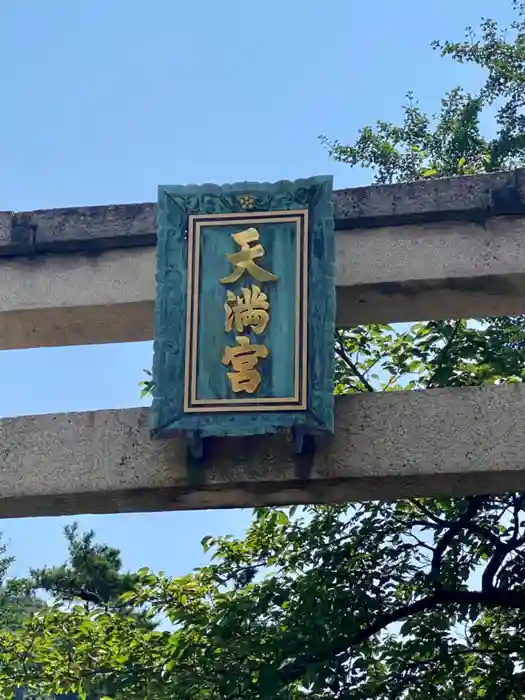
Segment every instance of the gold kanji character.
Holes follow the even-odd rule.
[[[234,327],[236,332],[241,332],[248,326],[257,334],[263,333],[266,328],[269,321],[269,304],[266,294],[262,292],[258,286],[252,285],[251,290],[248,288],[242,288],[243,297],[238,296],[229,290],[227,292],[227,301],[224,306],[226,312],[225,331],[230,332]]]
[[[269,351],[267,347],[263,345],[250,345],[250,339],[246,336],[237,336],[236,339],[238,346],[227,346],[224,351],[222,362],[225,366],[231,364],[234,371],[227,374],[233,392],[239,392],[244,391],[251,394],[255,392],[261,383],[261,376],[256,367],[259,358],[264,358],[268,356]]]
[[[259,233],[255,228],[252,227],[231,235],[234,240],[241,248],[240,252],[226,255],[234,267],[232,273],[219,281],[224,284],[230,284],[236,282],[247,270],[258,282],[271,281],[275,281],[279,278],[272,273],[264,269],[255,263],[254,260],[263,256],[266,252],[260,242],[253,246],[249,245],[259,240]]]

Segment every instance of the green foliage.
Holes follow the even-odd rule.
[[[125,647],[129,640],[128,630],[140,630],[146,641],[156,626],[151,614],[133,605],[131,598],[140,578],[138,574],[123,572],[119,549],[95,542],[95,532],[80,533],[77,523],[65,527],[64,532],[68,545],[68,560],[60,566],[32,570],[30,578],[9,581],[6,590],[10,597],[9,613],[18,612],[17,620],[22,638],[16,646],[10,634],[14,626],[0,625],[8,641],[2,648],[5,655],[5,689],[1,684],[2,694],[17,691],[17,700],[48,700],[56,694],[65,700],[69,700],[69,695],[63,696],[65,691],[71,693],[70,700],[80,700],[84,691],[88,700],[98,700],[112,688],[104,673],[85,672],[82,685],[75,679],[74,653],[90,654],[90,644],[108,644],[115,651],[114,639],[118,636],[118,644]],[[28,669],[33,673],[40,668],[40,659],[51,639],[54,651],[46,657],[47,669],[34,684]],[[57,674],[56,666],[61,658],[68,658],[68,669],[65,678]],[[13,658],[24,659],[23,674],[17,675]],[[41,591],[52,599],[48,606],[35,596],[34,591]],[[103,623],[112,619],[109,629]]]
[[[68,543],[69,560],[61,566],[31,570],[30,585],[36,589],[41,589],[54,597],[57,602],[83,601],[88,608],[101,606],[110,607],[119,603],[119,599],[122,594],[133,589],[137,579],[136,574],[122,573],[122,563],[119,551],[111,546],[95,543],[95,533],[91,531],[80,534],[76,523],[64,527],[64,533]]]
[[[12,557],[7,556],[7,547],[0,543],[0,629],[13,630],[19,628],[34,612],[45,609],[45,603],[36,597],[35,593],[25,581],[17,579],[8,579],[7,576],[9,569],[14,560]]]
[[[520,382],[525,378],[525,316],[507,318],[484,318],[474,323],[461,320],[418,323],[402,330],[386,325],[363,326],[349,331],[338,331],[336,338],[336,394],[363,391],[434,388],[448,386],[478,386],[485,383]]]
[[[28,585],[26,581],[18,579],[12,579],[4,582],[0,587],[0,628],[5,629],[14,630],[23,625],[26,620],[32,615],[46,609],[46,603],[36,596],[35,592]]]
[[[483,70],[486,76],[482,87],[477,94],[468,93],[458,86],[450,90],[441,101],[440,111],[433,115],[423,113],[412,93],[408,94],[403,109],[404,117],[401,125],[378,120],[375,126],[367,126],[360,130],[357,140],[353,145],[344,145],[325,136],[319,137],[336,161],[373,169],[376,183],[404,182],[433,177],[444,177],[510,169],[523,165],[525,159],[525,4],[514,0],[515,20],[508,29],[502,31],[494,20],[483,20],[478,35],[469,27],[463,42],[436,42],[432,45],[445,57],[450,57],[459,63],[471,63]],[[487,137],[482,135],[481,122],[484,117],[491,118],[493,111],[495,136]]]
[[[258,508],[244,538],[208,537],[202,541],[211,563],[175,580],[143,570],[123,580],[118,555],[70,532],[70,562],[62,567],[34,572],[36,582],[57,594],[55,606],[26,620],[21,628],[0,630],[0,693],[7,699],[18,684],[46,693],[100,691],[113,700],[221,699],[307,700],[476,700],[512,700],[525,694],[525,494],[513,492],[504,496],[399,500],[396,504],[372,503],[292,509]],[[435,44],[441,55],[480,66],[487,76],[481,91],[473,96],[456,87],[445,96],[437,115],[426,116],[409,96],[401,126],[384,122],[363,129],[351,147],[325,141],[337,160],[374,169],[376,182],[396,182],[509,168],[524,162],[525,7],[515,1],[516,20],[506,34],[491,20],[483,21],[478,37],[470,29],[464,42]],[[523,381],[525,369],[525,317],[433,322],[415,324],[402,331],[383,324],[337,332],[336,393],[463,386]],[[105,604],[74,604],[83,585],[99,595]],[[495,136],[482,135],[481,117],[494,114]],[[165,630],[144,623],[161,617],[168,621]],[[125,608],[144,611],[142,619],[121,612]],[[74,602],[68,610],[61,603],[65,600]],[[502,469],[504,456],[495,455]]]
[[[149,379],[142,380],[138,383],[141,390],[140,393],[140,397],[143,398],[152,394],[153,386],[152,374],[151,370],[144,369],[143,371]]]
[[[4,691],[28,678],[19,660],[24,658],[39,686],[53,692],[87,689],[98,678],[111,698],[300,698],[306,688],[311,698],[378,698],[409,697],[423,700],[439,689],[439,698],[477,698],[480,685],[488,697],[511,698],[510,687],[520,688],[519,662],[525,658],[525,563],[523,553],[523,497],[511,493],[505,497],[403,501],[393,504],[366,503],[353,506],[310,507],[295,515],[279,509],[259,509],[245,538],[237,540],[227,536],[206,541],[214,562],[185,577],[173,579],[143,571],[135,595],[128,596],[129,602],[169,617],[173,630],[154,633],[114,614],[87,612],[81,606],[67,613],[58,609],[33,617],[21,635],[0,635],[3,652],[0,668]],[[264,574],[245,582],[242,573],[259,569]]]

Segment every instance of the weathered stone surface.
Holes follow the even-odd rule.
[[[147,410],[135,409],[25,417],[0,420],[0,513],[4,517],[256,506],[266,504],[315,503],[425,496],[525,490],[525,432],[521,429],[525,418],[525,386],[514,385],[499,387],[468,388],[358,395],[336,398],[336,429],[334,439],[319,443],[317,455],[308,459],[295,457],[285,436],[211,440],[208,460],[203,464],[190,463],[182,440],[150,441]]]
[[[380,186],[375,185],[334,191],[334,216],[336,230],[345,230],[462,219],[482,223],[492,217],[508,215],[525,215],[525,168],[514,171]],[[152,203],[132,204],[54,209],[20,213],[0,212],[0,256],[29,254],[33,249],[37,252],[63,252],[81,250],[100,250],[109,248],[156,245],[156,205]],[[8,235],[10,219],[13,233]]]
[[[431,319],[471,318],[525,313],[525,216],[499,216],[481,224],[465,221],[455,221],[358,229],[336,232],[337,327],[351,327],[362,323],[405,322]],[[86,253],[53,254],[8,258],[0,261],[0,349],[113,342],[129,342],[152,339],[155,292],[156,248],[148,246]]]
[[[442,179],[428,180],[390,185],[360,187],[336,191],[334,195],[336,228],[350,228],[368,226],[382,226],[402,223],[431,222],[452,219],[464,219],[483,222],[486,218],[504,215],[525,214],[525,168],[514,171]]]
[[[34,251],[34,234],[29,222],[29,217],[24,215],[16,215],[10,212],[0,212],[0,257],[4,256],[23,255],[31,255]]]
[[[35,246],[37,252],[66,252],[72,250],[97,250],[120,247],[156,245],[156,208],[154,204],[129,204],[119,205],[71,208],[35,211],[28,214],[35,231]]]
[[[153,335],[153,306],[155,295],[155,247],[110,250],[98,253],[52,254],[27,257],[7,258],[0,263],[0,349],[5,349],[120,342],[132,342],[151,339]]]
[[[4,251],[6,249],[10,246],[11,242],[11,214],[7,212],[0,212],[0,250]]]

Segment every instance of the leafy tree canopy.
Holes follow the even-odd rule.
[[[95,542],[95,534],[92,530],[85,533],[79,533],[78,523],[65,526],[64,532],[68,545],[68,561],[62,565],[31,570],[30,585],[34,588],[43,590],[57,601],[69,603],[75,601],[83,601],[88,609],[93,606],[111,607],[115,605],[120,606],[119,599],[122,594],[133,589],[137,580],[137,575],[122,572],[122,563],[119,549]]]
[[[7,546],[0,541],[0,629],[11,630],[17,629],[32,613],[45,609],[45,603],[39,599],[29,585],[24,580],[8,578],[9,570],[15,558],[7,555]]]
[[[7,698],[16,683],[51,692],[90,690],[96,682],[112,698],[163,700],[168,698],[353,700],[502,699],[522,698],[525,692],[525,496],[520,492],[500,496],[401,500],[394,504],[372,503],[292,509],[257,509],[245,538],[208,538],[202,543],[212,557],[210,564],[178,579],[140,571],[134,589],[123,592],[120,602],[169,619],[168,629],[147,627],[111,609],[78,605],[67,611],[58,605],[28,620],[22,629],[0,633],[0,692]],[[515,22],[504,31],[494,20],[484,20],[477,32],[469,29],[463,42],[436,42],[435,49],[459,63],[471,62],[484,71],[485,80],[479,93],[471,94],[458,87],[446,94],[435,116],[423,113],[413,96],[408,96],[401,125],[384,122],[362,129],[352,146],[322,139],[336,160],[373,169],[376,183],[395,182],[513,168],[525,161],[525,6],[514,1]],[[337,333],[336,393],[476,385],[524,381],[525,318],[482,319],[482,325],[452,320],[415,324],[405,332],[380,324]],[[118,589],[102,570],[103,589],[90,584],[101,595]],[[82,583],[68,571],[57,574],[74,591]],[[483,135],[481,116],[493,117],[493,134]],[[57,580],[56,571],[41,581]]]
[[[469,27],[463,42],[437,41],[432,45],[444,57],[450,57],[458,63],[470,63],[484,71],[485,79],[481,90],[475,94],[467,92],[458,86],[449,91],[441,100],[440,110],[434,115],[425,114],[420,108],[412,93],[408,94],[404,107],[404,118],[401,125],[379,120],[375,125],[362,128],[354,145],[345,145],[322,136],[322,140],[336,161],[372,169],[375,183],[407,182],[429,177],[445,177],[511,169],[523,165],[525,158],[525,3],[514,0],[515,19],[508,28],[502,30],[493,19],[483,19],[478,33]],[[483,115],[493,115],[492,136],[483,136],[480,121]]]

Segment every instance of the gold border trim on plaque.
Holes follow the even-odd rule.
[[[308,323],[308,209],[247,213],[190,215],[188,222],[188,269],[186,315],[186,343],[184,385],[184,413],[208,412],[293,411],[307,410],[307,361]],[[200,259],[200,234],[202,226],[240,225],[272,222],[277,223],[295,223],[297,236],[296,255],[296,300],[294,397],[274,397],[243,399],[197,399],[197,370],[199,303]],[[301,254],[303,250],[303,263],[301,276]],[[195,290],[195,298],[192,298],[192,290]],[[301,221],[303,225],[301,234]],[[302,380],[299,387],[300,376]]]

